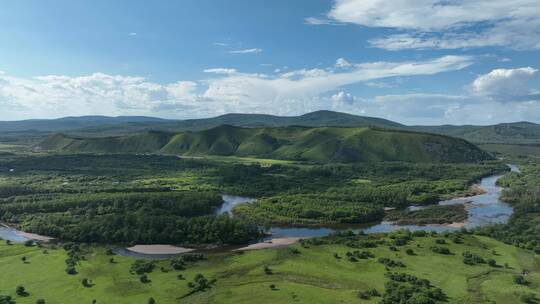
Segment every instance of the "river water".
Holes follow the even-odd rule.
[[[484,189],[485,193],[471,197],[448,200],[439,202],[440,205],[459,204],[469,203],[471,207],[467,208],[468,213],[468,218],[464,226],[466,228],[471,228],[498,223],[506,223],[513,211],[512,207],[500,200],[502,188],[497,186],[496,182],[503,175],[494,175],[482,179],[479,184],[480,188]],[[372,233],[389,232],[401,229],[434,231],[438,232],[456,230],[461,227],[442,225],[400,225],[390,222],[382,221],[380,223],[350,226],[328,227],[280,227],[276,226],[268,228],[267,232],[272,236],[268,239],[275,238],[298,237],[321,237],[343,230],[363,231],[366,233]],[[223,199],[224,203],[216,212],[216,214],[222,214],[226,213],[231,214],[231,211],[236,205],[255,202],[255,198],[246,197],[224,194]],[[29,240],[15,229],[0,225],[0,238],[17,242],[23,242]],[[117,253],[123,255],[141,257],[148,257],[148,255],[135,254],[129,251],[124,252],[120,249]],[[519,168],[514,165],[508,165],[512,172],[519,172]],[[417,206],[412,206],[411,209],[418,209],[423,207]]]
[[[479,195],[463,198],[441,201],[438,205],[463,204],[468,203],[468,218],[464,225],[401,225],[385,221],[373,224],[357,225],[348,225],[320,227],[283,227],[275,226],[271,227],[266,231],[272,236],[269,238],[304,237],[319,237],[328,235],[338,231],[346,230],[363,231],[366,233],[376,233],[389,232],[401,229],[433,231],[439,232],[457,230],[462,226],[466,228],[473,228],[486,225],[500,223],[506,223],[513,211],[512,207],[499,199],[503,188],[497,186],[496,182],[503,175],[496,175],[483,178],[478,185],[486,192]],[[254,198],[228,195],[223,195],[224,203],[217,212],[220,214],[226,212],[230,214],[231,210],[238,204],[249,203],[256,201]],[[519,172],[519,168],[515,165],[508,164],[512,172]],[[417,206],[411,206],[410,209],[420,209],[423,207]]]

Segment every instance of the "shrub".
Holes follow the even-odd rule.
[[[20,286],[17,286],[15,291],[17,295],[22,296],[28,296],[29,294],[23,286],[19,285]]]
[[[431,250],[436,253],[447,255],[451,254],[450,250],[446,247],[440,246],[433,246],[435,247],[431,247]]]
[[[513,278],[514,283],[521,285],[527,285],[528,283],[528,281],[521,275],[518,275],[514,276],[514,280]]]

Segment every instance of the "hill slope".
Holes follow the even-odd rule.
[[[202,131],[187,131],[174,134],[162,132],[151,132],[128,136],[96,138],[74,137],[60,134],[49,137],[38,145],[40,149],[70,152],[114,153],[157,153],[181,155],[208,155],[241,156],[322,162],[366,162],[389,161],[428,162],[469,162],[490,159],[489,155],[472,144],[464,140],[445,136],[407,131],[387,130],[375,128],[351,128],[329,127],[312,128],[308,127],[244,128],[226,125]]]
[[[451,136],[463,138],[476,143],[494,143],[525,144],[536,144],[540,143],[540,125],[538,124],[527,122],[518,122],[514,123],[503,123],[495,125],[481,126],[464,125],[460,126],[445,125],[441,126],[415,126],[409,128],[414,130],[448,135]]]

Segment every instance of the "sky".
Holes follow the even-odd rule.
[[[126,0],[122,1],[42,0],[3,1],[0,11],[0,120],[12,120],[90,115],[126,116],[139,115],[179,119],[209,117],[229,113],[262,113],[289,116],[320,110],[330,110],[384,118],[407,124],[423,125],[446,124],[489,124],[518,121],[540,122],[540,0],[271,0],[192,0],[172,1]]]

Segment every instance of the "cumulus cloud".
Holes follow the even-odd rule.
[[[198,83],[190,81],[180,81],[164,85],[148,81],[141,77],[124,76],[96,73],[91,75],[76,77],[54,75],[42,76],[31,78],[23,78],[0,75],[0,101],[9,102],[12,106],[0,110],[3,118],[6,113],[23,110],[24,114],[42,117],[97,114],[108,115],[147,114],[166,104],[171,108],[175,106],[196,105],[198,101],[195,92]]]
[[[471,85],[472,90],[475,94],[492,98],[503,101],[512,101],[535,98],[535,94],[529,86],[529,80],[533,78],[538,72],[538,70],[531,67],[523,67],[525,68],[507,69],[495,69],[488,73],[477,77]]]
[[[141,77],[124,76],[99,73],[77,77],[54,75],[26,78],[0,75],[0,105],[11,105],[0,109],[0,119],[15,118],[11,113],[17,113],[19,118],[33,117],[99,114],[106,115],[156,115],[168,117],[183,117],[208,116],[232,112],[265,113],[291,115],[330,107],[333,101],[321,96],[335,94],[334,103],[350,104],[357,99],[351,95],[335,93],[342,91],[342,87],[353,84],[400,76],[429,75],[462,69],[472,64],[473,58],[465,56],[445,56],[421,61],[354,63],[349,63],[350,67],[343,69],[333,66],[323,69],[303,69],[269,75],[265,74],[243,73],[230,68],[214,68],[203,71],[214,75],[206,79],[195,81],[181,81],[165,84],[156,83]]]
[[[331,96],[330,99],[332,102],[334,106],[338,106],[342,104],[351,104],[355,103],[358,99],[358,98],[350,93],[347,93],[343,91],[341,91]]]
[[[385,0],[336,0],[333,7],[327,16],[337,22],[350,23],[370,27],[394,29],[405,32],[371,40],[373,46],[389,50],[412,49],[446,49],[469,48],[491,46],[504,46],[516,49],[540,49],[540,2],[536,0],[470,0],[452,1],[430,0],[403,0],[393,1],[390,6]]]
[[[228,53],[237,54],[252,54],[261,53],[263,50],[259,48],[251,48],[249,49],[233,50]]]

